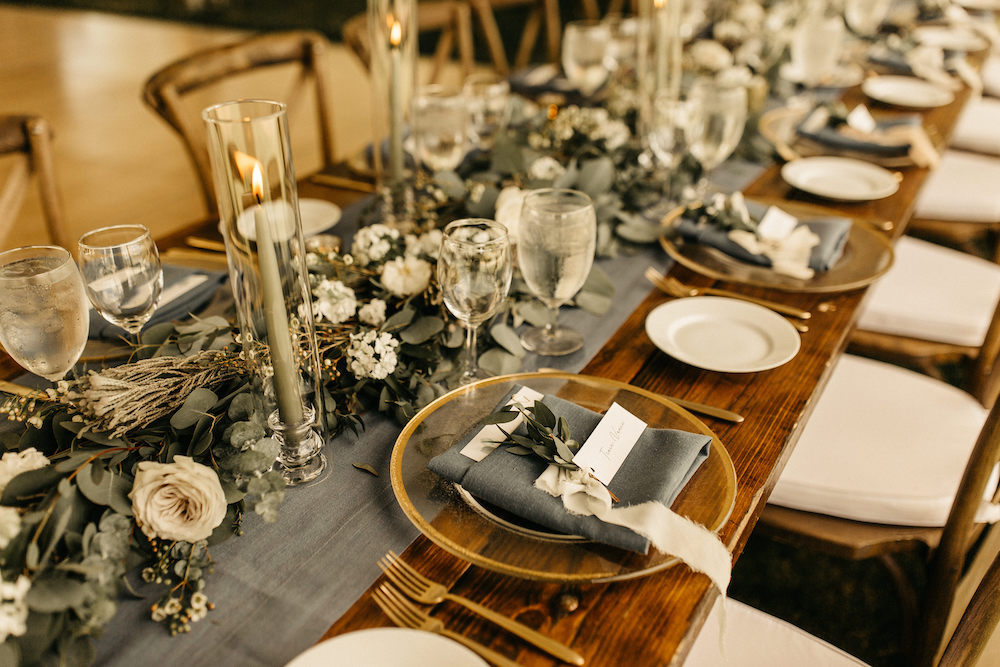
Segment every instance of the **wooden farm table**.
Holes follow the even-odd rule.
[[[709,280],[675,264],[671,274],[694,285],[715,285],[811,310],[810,331],[801,337],[802,349],[791,362],[767,372],[731,374],[699,370],[660,353],[644,332],[645,317],[667,297],[653,290],[581,372],[624,382],[663,394],[733,409],[746,417],[741,425],[704,418],[727,448],[736,468],[737,490],[734,512],[719,533],[736,562],[839,356],[843,353],[865,289],[833,294],[798,294]],[[714,602],[708,579],[681,565],[651,575],[622,582],[570,586],[519,579],[471,566],[421,536],[401,555],[417,569],[452,587],[453,592],[476,600],[508,616],[516,618],[573,647],[592,665],[661,665],[682,663]],[[780,166],[771,166],[745,191],[746,196],[798,200],[823,205],[847,215],[869,219],[895,237],[903,232],[928,171],[913,167],[900,171],[900,190],[890,197],[870,203],[835,205],[794,190],[780,178]],[[553,659],[455,605],[442,603],[433,611],[446,625],[525,665],[558,665]],[[329,629],[324,638],[361,628],[391,625],[388,619],[366,593]],[[926,112],[923,122],[947,139],[969,94],[964,90],[952,104]],[[864,100],[860,90],[854,89],[844,95],[849,106]]]

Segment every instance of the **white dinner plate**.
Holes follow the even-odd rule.
[[[828,156],[819,156],[796,159],[787,163],[781,168],[781,176],[789,184],[808,193],[834,200],[860,202],[884,198],[896,192],[899,184],[893,173],[881,167],[868,162],[851,158]]]
[[[329,667],[335,665],[363,665],[367,667],[438,667],[445,664],[451,667],[482,667],[488,664],[474,653],[457,642],[432,633],[402,628],[373,628],[339,635],[315,645],[288,663],[287,667]]]
[[[340,220],[341,214],[340,207],[326,200],[309,198],[298,199],[304,237],[308,238],[322,232],[335,225]]]
[[[915,77],[892,75],[870,77],[862,83],[862,91],[871,98],[880,102],[892,105],[910,108],[932,108],[946,105],[954,101],[954,94],[950,91],[932,83]]]
[[[684,298],[664,303],[653,310],[646,318],[645,325],[647,334],[656,346],[669,355],[688,364],[708,370],[724,372],[753,372],[771,369],[786,363],[796,355],[800,346],[800,337],[792,325],[783,317],[764,307],[744,301],[729,298],[704,296]]]
[[[987,40],[972,30],[961,26],[927,25],[915,28],[912,32],[914,39],[920,44],[952,51],[977,51],[987,48],[989,44]]]
[[[843,63],[837,65],[834,70],[823,77],[818,86],[822,88],[839,88],[850,87],[861,83],[864,77],[864,70],[855,63]],[[782,79],[795,83],[804,83],[801,68],[795,63],[790,61],[783,64],[778,71]]]
[[[265,202],[261,207],[252,207],[244,210],[237,219],[237,227],[241,235],[251,240],[256,240],[256,232],[255,215],[261,210],[271,220],[279,238],[284,239],[292,235],[294,228],[294,220],[291,207],[282,201]],[[342,213],[340,207],[333,203],[320,199],[303,198],[299,200],[299,208],[304,238],[309,238],[326,230],[339,222]],[[225,234],[220,220],[219,227],[220,233]]]

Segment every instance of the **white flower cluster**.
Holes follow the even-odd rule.
[[[314,316],[318,320],[326,319],[333,324],[338,324],[345,321],[354,315],[357,309],[357,302],[354,290],[344,285],[341,281],[325,279],[313,288],[313,293],[317,298],[313,305]]]
[[[394,295],[403,297],[420,293],[426,289],[430,281],[432,270],[430,263],[415,256],[408,256],[404,257],[398,257],[388,262],[383,266],[380,278],[383,285]]]
[[[528,176],[532,179],[553,181],[565,173],[565,168],[554,158],[550,156],[543,156],[534,160],[528,169]]]
[[[15,508],[4,506],[0,506],[0,550],[6,547],[9,543],[20,531],[22,524],[20,514]]]
[[[351,253],[356,261],[362,266],[380,262],[385,259],[393,248],[394,244],[401,238],[397,230],[382,224],[374,224],[362,228],[357,232],[352,243]]]
[[[436,260],[439,255],[443,236],[443,232],[439,229],[435,229],[418,236],[410,234],[405,236],[406,246],[406,256],[425,256]]]
[[[374,299],[358,309],[358,317],[361,322],[369,325],[375,327],[381,326],[386,320],[386,309],[387,305],[385,301],[378,299]]]
[[[27,629],[27,621],[29,610],[25,598],[31,587],[31,580],[23,574],[13,581],[5,581],[0,574],[0,643],[4,642],[9,636],[19,636],[24,635]]]
[[[374,330],[369,330],[364,332],[351,334],[347,355],[348,367],[357,379],[369,378],[383,379],[389,376],[396,368],[398,360],[397,353],[399,343],[390,333],[380,333]]]
[[[631,136],[628,127],[623,121],[612,117],[607,109],[599,107],[580,107],[571,105],[560,110],[558,115],[552,122],[551,127],[556,140],[565,141],[571,138],[575,132],[579,132],[592,141],[604,140],[607,150],[614,150],[625,144]]]
[[[48,465],[50,461],[33,447],[20,452],[6,452],[0,459],[0,495],[12,479],[23,472],[38,469]]]
[[[494,218],[498,222],[506,227],[511,244],[516,243],[522,206],[524,198],[527,193],[514,186],[507,186],[502,189],[496,200]]]

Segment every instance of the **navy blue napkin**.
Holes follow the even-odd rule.
[[[818,272],[824,272],[833,267],[843,253],[852,223],[849,218],[831,217],[812,218],[799,221],[819,237],[820,241],[812,250],[808,266]],[[676,231],[687,241],[709,245],[741,261],[767,267],[771,266],[771,261],[767,256],[749,253],[745,248],[729,239],[726,230],[714,225],[699,225],[690,219],[682,218],[675,227]],[[762,217],[768,207],[757,202],[747,201],[747,207],[753,219],[758,220]]]
[[[908,155],[911,147],[910,143],[887,145],[872,141],[868,141],[842,134],[837,128],[838,124],[828,123],[818,130],[809,130],[804,127],[809,116],[797,126],[797,132],[801,136],[836,150],[866,153],[882,157],[904,157]],[[876,126],[878,130],[884,130],[901,125],[918,125],[922,122],[919,114],[903,114],[892,118],[877,121]]]
[[[165,265],[163,267],[164,290],[194,275],[205,275],[207,279],[169,302],[160,304],[147,325],[184,319],[207,303],[226,280],[228,273],[220,271],[212,271]],[[112,340],[128,335],[125,330],[107,321],[95,310],[91,308],[89,337],[93,339],[101,338]]]
[[[455,445],[429,462],[428,467],[437,474],[461,485],[473,496],[547,528],[566,534],[582,536],[595,541],[640,553],[648,552],[649,540],[624,527],[606,523],[594,516],[572,515],[565,510],[561,500],[534,486],[534,481],[546,470],[547,462],[536,456],[510,454],[504,446],[496,448],[478,463],[461,454],[461,449],[483,428],[477,425]],[[670,429],[647,428],[607,487],[619,499],[616,508],[657,500],[668,508],[708,455],[711,441],[709,436]],[[557,397],[546,395],[542,400],[555,415],[567,418],[572,436],[583,443],[603,416]],[[516,385],[494,408],[502,408],[521,387]],[[525,433],[523,424],[518,432]]]

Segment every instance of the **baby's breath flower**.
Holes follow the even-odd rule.
[[[392,294],[399,296],[408,296],[419,293],[426,289],[431,277],[431,265],[423,259],[412,257],[398,257],[384,265],[381,275],[381,282]]]
[[[389,333],[380,333],[374,330],[369,330],[364,332],[351,334],[347,355],[348,367],[357,379],[365,378],[384,379],[394,372],[398,363],[397,352],[400,343]]]
[[[359,320],[363,323],[376,327],[380,326],[386,321],[386,302],[379,299],[374,299],[361,307],[358,311]]]

